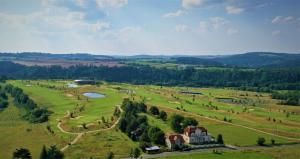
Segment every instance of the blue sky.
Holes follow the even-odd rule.
[[[231,54],[256,51],[300,53],[300,0],[295,0],[0,0],[0,52],[21,52],[26,51],[60,53],[91,53],[96,54],[119,55],[151,54],[170,55],[178,54],[185,55],[200,55]]]

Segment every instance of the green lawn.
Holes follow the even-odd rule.
[[[223,152],[222,154],[206,153],[202,153],[186,154],[174,156],[160,158],[163,159],[274,159],[272,156],[264,154],[254,151],[244,151],[242,152]]]
[[[134,85],[118,83],[104,83],[99,86],[81,86],[77,88],[67,88],[67,83],[72,81],[57,81],[53,80],[33,81],[22,81],[14,80],[8,82],[14,85],[21,88],[40,106],[44,106],[54,113],[50,116],[49,124],[54,131],[54,135],[49,134],[46,130],[46,124],[30,124],[20,118],[19,109],[11,105],[6,109],[0,113],[0,128],[1,132],[0,153],[0,158],[10,158],[12,151],[16,148],[22,146],[30,149],[35,156],[38,154],[43,144],[49,145],[56,144],[60,147],[64,146],[76,136],[63,133],[57,128],[58,120],[65,120],[68,127],[78,127],[83,123],[94,124],[103,117],[107,120],[110,120],[116,106],[122,103],[123,98],[127,97],[136,101],[145,100],[148,107],[154,105],[166,111],[169,117],[174,113],[176,113],[196,118],[202,126],[206,127],[215,138],[218,134],[222,134],[225,141],[228,144],[244,146],[256,145],[256,141],[258,137],[264,137],[269,145],[271,139],[275,139],[276,143],[286,143],[291,141],[278,137],[258,132],[237,126],[225,124],[220,122],[210,120],[203,117],[208,117],[223,120],[224,117],[231,119],[234,124],[239,124],[285,136],[300,138],[300,119],[299,115],[294,114],[287,118],[286,111],[300,113],[300,107],[282,106],[277,104],[278,101],[270,99],[270,94],[240,91],[229,89],[203,88],[169,87],[163,87],[148,85]],[[132,147],[137,147],[136,143],[132,142],[125,134],[113,130],[96,134],[89,134],[80,139],[79,143],[71,146],[66,153],[67,158],[80,158],[81,155],[87,158],[93,156],[104,157],[109,150],[120,156],[126,157]],[[169,125],[169,121],[163,121],[147,114],[150,125],[159,127],[166,133],[173,133]],[[251,101],[243,104],[222,103],[216,99],[221,97],[224,98],[233,98],[238,100]],[[94,99],[90,99],[81,95],[85,92],[98,92],[106,95],[106,98]],[[182,90],[186,90],[203,93],[203,95],[192,95],[178,93]],[[241,154],[233,153],[223,153],[224,158],[234,158]],[[75,112],[75,119],[63,118],[68,111]],[[254,152],[245,152],[244,156],[259,158]],[[120,91],[118,88],[133,90],[135,94],[130,94]],[[214,154],[202,154],[207,156],[202,158],[217,156]],[[266,120],[269,116],[271,119],[276,118],[276,122]],[[130,146],[124,146],[124,142]],[[79,111],[79,107],[84,109]],[[26,129],[31,129],[31,131],[26,131]],[[32,143],[31,140],[37,140]]]
[[[52,145],[58,145],[62,142],[58,136],[52,135],[46,130],[46,124],[31,124],[21,119],[20,114],[20,109],[11,104],[7,108],[0,112],[0,158],[6,159],[12,157],[13,151],[17,148],[25,148],[29,149],[32,154],[33,158],[37,158],[39,156],[42,146],[45,145],[49,146]]]

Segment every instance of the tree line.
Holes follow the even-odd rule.
[[[39,159],[62,159],[64,158],[64,154],[54,145],[53,145],[48,148],[45,146],[43,146],[42,151],[41,151]],[[32,159],[32,156],[29,150],[25,148],[18,148],[20,149],[16,149],[13,153],[13,159]]]
[[[244,89],[255,88],[262,90],[272,90],[276,89],[285,90],[300,90],[300,68],[290,69],[253,69],[231,68],[224,68],[216,69],[212,68],[196,69],[192,67],[173,69],[151,67],[146,65],[128,65],[115,67],[99,66],[87,66],[79,65],[66,68],[58,66],[45,67],[35,66],[31,66],[31,67],[13,63],[12,62],[2,61],[0,64],[0,75],[5,75],[5,76],[17,79],[67,79],[86,78],[98,80],[104,80],[110,82],[123,82],[137,84],[148,84],[176,86],[185,86],[202,87],[206,86],[223,87],[235,87]]]
[[[134,141],[139,141],[140,143],[140,148],[144,151],[146,147],[150,147],[153,144],[164,145],[165,143],[165,135],[163,131],[160,128],[151,126],[148,123],[148,121],[147,116],[143,115],[139,115],[139,113],[146,113],[147,111],[147,107],[144,103],[140,102],[135,102],[131,101],[128,99],[124,99],[124,100],[121,107],[125,111],[122,115],[118,126],[121,131],[125,133]]]
[[[5,92],[1,85],[0,86],[0,111],[7,107],[8,105],[8,100],[7,102],[8,98],[8,97]]]
[[[14,103],[17,107],[22,108],[24,109],[26,113],[25,114],[23,117],[27,120],[32,123],[41,123],[47,121],[50,114],[50,113],[47,109],[42,107],[38,107],[36,103],[31,99],[30,99],[28,95],[24,93],[22,89],[14,86],[10,84],[7,84],[5,87],[5,91],[11,95],[14,99]]]
[[[281,104],[290,105],[299,106],[300,104],[300,91],[274,91],[272,94],[272,98],[275,99],[277,99],[282,100]]]

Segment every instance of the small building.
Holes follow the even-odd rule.
[[[157,146],[151,146],[153,147],[149,147],[145,148],[146,152],[149,153],[156,153],[160,151],[160,148]]]
[[[135,129],[137,130],[131,131],[131,138],[134,140],[138,140],[143,133],[143,129],[139,128]]]
[[[183,137],[185,142],[189,144],[199,144],[206,143],[212,141],[212,139],[210,135],[208,133],[206,128],[202,127],[189,126],[185,128],[184,131]]]
[[[170,149],[174,150],[183,148],[184,144],[184,140],[182,136],[178,134],[172,134],[174,135],[170,135],[166,137],[166,143],[169,149]]]
[[[81,85],[87,84],[94,85],[96,84],[96,81],[92,80],[74,80],[75,83]]]

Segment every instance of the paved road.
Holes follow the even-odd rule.
[[[299,147],[300,149],[300,143],[298,143],[296,144],[279,145],[269,146],[254,146],[242,147],[238,147],[230,145],[226,145],[226,147],[212,148],[199,149],[195,150],[187,151],[179,152],[181,151],[169,152],[165,152],[158,154],[146,154],[142,155],[142,158],[145,159],[157,158],[174,156],[191,154],[207,152],[211,152],[212,150],[227,151],[239,151],[250,150],[263,149],[267,149],[279,147]]]
[[[61,123],[63,122],[59,122],[57,125],[58,129],[62,132],[68,134],[77,135],[76,138],[75,138],[68,144],[59,150],[63,151],[62,152],[69,148],[70,145],[74,145],[84,134],[93,133],[99,132],[106,131],[110,130],[116,127],[119,122],[120,118],[120,116],[117,120],[111,127],[103,129],[94,130],[82,132],[70,132],[65,130],[61,127]],[[120,106],[117,106],[121,112],[122,113],[123,111]]]

